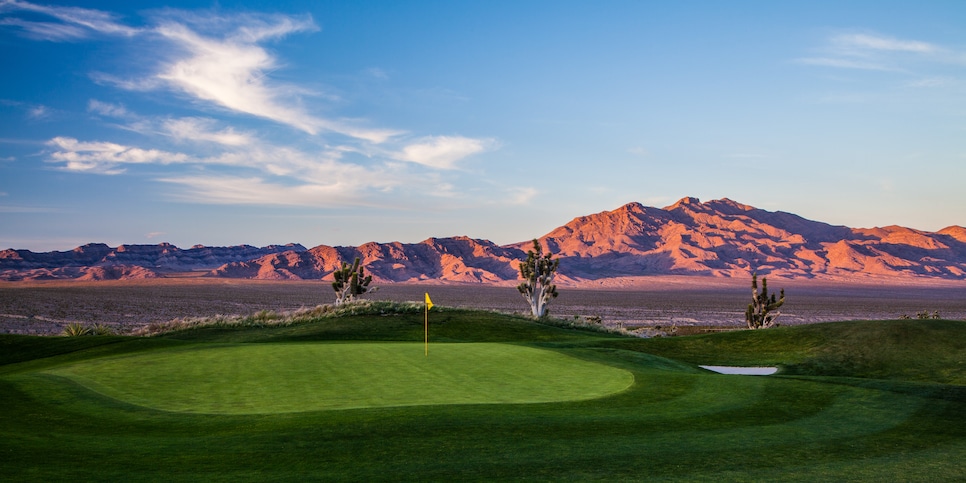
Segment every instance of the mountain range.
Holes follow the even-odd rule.
[[[780,211],[771,212],[725,199],[703,202],[689,197],[661,209],[630,203],[614,210],[579,217],[539,238],[541,245],[561,260],[557,281],[566,284],[616,282],[658,275],[682,275],[724,277],[748,277],[752,272],[785,278],[836,280],[875,279],[923,279],[966,280],[966,227],[951,226],[934,233],[896,226],[866,229],[832,225]],[[518,282],[518,265],[532,246],[532,240],[506,245],[465,237],[430,238],[418,243],[367,243],[357,247],[320,245],[310,249],[296,243],[287,245],[178,248],[172,244],[110,246],[90,243],[70,251],[37,253],[10,249],[0,252],[0,280],[80,279],[91,280],[159,278],[189,272],[207,277],[277,280],[332,280],[332,271],[358,257],[376,283],[414,282],[443,283],[513,284]]]

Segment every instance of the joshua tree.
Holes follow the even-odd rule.
[[[352,301],[356,295],[361,295],[367,292],[372,279],[371,275],[365,276],[363,268],[360,264],[360,258],[356,257],[353,264],[351,266],[343,262],[340,269],[333,272],[334,278],[332,286],[336,294],[335,306],[339,306]]]
[[[762,284],[762,291],[759,295],[757,281],[757,274],[753,274],[752,283],[752,292],[753,298],[746,311],[746,321],[749,329],[756,329],[772,327],[780,313],[777,309],[783,305],[785,301],[784,289],[780,290],[780,297],[776,299],[773,293],[769,299],[767,285],[767,279],[763,277]]]
[[[519,265],[520,273],[524,281],[517,288],[530,305],[533,317],[544,317],[547,313],[547,307],[551,300],[559,295],[553,282],[559,263],[559,259],[553,261],[549,252],[544,255],[540,244],[537,239],[533,239],[534,249],[527,251],[527,259]]]

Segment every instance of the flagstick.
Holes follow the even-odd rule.
[[[425,317],[424,322],[425,344],[425,354],[428,358],[428,311],[434,306],[427,291],[425,294]]]

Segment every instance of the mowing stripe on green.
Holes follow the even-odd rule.
[[[95,391],[129,403],[163,410],[202,413],[247,414],[413,405],[535,403],[596,399],[631,387],[635,378],[629,371],[581,360],[548,350],[494,343],[431,344],[429,357],[424,356],[422,343],[302,343],[298,344],[245,344],[189,349],[160,350],[129,356],[93,360],[58,368],[49,372],[71,379]]]

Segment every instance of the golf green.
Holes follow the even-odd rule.
[[[242,344],[162,350],[81,362],[49,371],[105,395],[132,404],[168,411],[227,414],[249,414],[418,405],[536,403],[593,399],[619,392],[633,385],[634,375],[624,370],[567,356],[553,351],[506,344],[484,343],[431,344],[428,357],[420,343],[300,343],[296,344]]]

